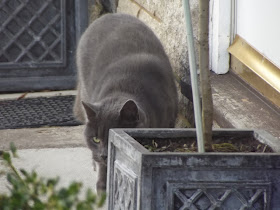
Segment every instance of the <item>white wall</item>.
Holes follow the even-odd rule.
[[[237,14],[236,19],[236,29],[237,34],[243,38],[252,46],[269,60],[275,64],[276,66],[280,68],[280,10],[280,0],[236,0],[236,10]]]

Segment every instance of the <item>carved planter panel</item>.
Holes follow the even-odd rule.
[[[136,203],[135,203],[137,195],[136,186],[137,179],[135,174],[124,166],[122,166],[120,162],[119,164],[116,160],[115,164],[114,175],[113,191],[114,195],[114,209],[126,209],[131,210],[135,209]]]
[[[232,182],[224,183],[217,182],[201,183],[184,184],[180,183],[167,183],[167,194],[170,199],[168,203],[168,209],[225,209],[229,209],[229,208],[238,210],[247,209],[268,209],[268,205],[267,200],[270,200],[271,187],[271,183],[257,183],[249,181],[245,183]]]
[[[250,209],[275,210],[280,209],[280,157],[279,153],[208,153],[204,154],[194,153],[180,153],[150,152],[146,149],[134,139],[149,138],[172,138],[195,137],[195,129],[115,129],[110,131],[109,144],[108,183],[107,187],[108,191],[108,205],[109,209],[122,209],[165,210],[171,209],[186,210],[206,209],[233,210]],[[226,130],[223,129],[214,131],[214,135],[244,135],[253,136],[261,142],[269,145],[276,151],[280,151],[279,145],[276,139],[266,133],[261,131],[245,130]]]

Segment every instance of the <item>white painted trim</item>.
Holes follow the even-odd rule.
[[[229,63],[230,58],[229,54],[227,50],[230,45],[232,37],[234,31],[232,30],[234,26],[232,26],[234,15],[232,6],[234,5],[233,0],[210,0],[210,15],[209,32],[210,62],[210,66],[211,70],[218,74],[224,74],[228,72],[230,64]]]

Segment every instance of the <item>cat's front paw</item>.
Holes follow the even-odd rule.
[[[96,185],[97,193],[100,195],[104,193],[105,191],[106,193],[106,182],[105,182],[102,180],[98,180]]]

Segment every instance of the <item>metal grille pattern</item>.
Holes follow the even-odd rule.
[[[30,68],[47,67],[57,67],[65,65],[65,19],[65,10],[62,9],[65,7],[65,0],[0,0],[0,68],[22,68],[26,67]]]
[[[179,189],[175,190],[174,195],[174,209],[189,209],[193,210],[206,209],[212,210],[217,209],[238,210],[249,209],[256,210],[263,209],[267,209],[267,204],[266,200],[267,196],[267,191],[264,189],[253,189],[255,188],[248,189],[242,188],[244,189],[235,189],[231,188],[225,189],[219,188],[213,189]]]
[[[0,101],[0,129],[17,128],[34,127],[47,126],[45,125],[52,126],[73,125],[77,125],[81,124],[75,120],[73,116],[72,111],[74,96],[57,96],[48,98],[44,97],[27,99],[15,100]]]

